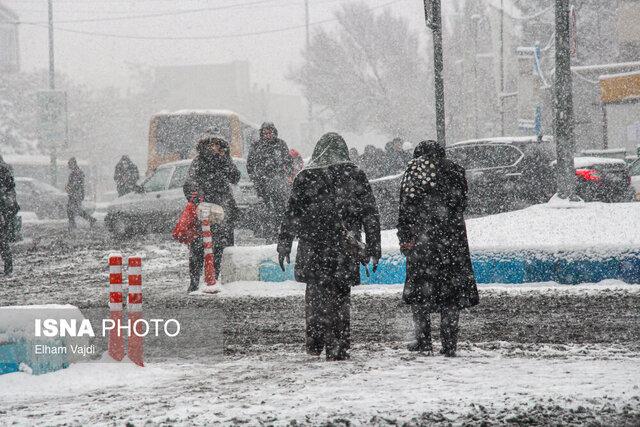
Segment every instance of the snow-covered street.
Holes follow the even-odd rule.
[[[522,345],[500,342],[470,344],[463,342],[459,358],[416,356],[395,343],[356,345],[350,362],[330,363],[304,354],[300,346],[274,345],[249,349],[242,355],[228,356],[221,360],[205,360],[151,364],[142,369],[131,365],[85,363],[54,373],[36,377],[20,373],[0,377],[3,424],[66,425],[129,425],[221,424],[276,425],[322,424],[339,425],[456,424],[505,423],[581,425],[585,424],[632,425],[640,422],[640,374],[637,368],[640,355],[621,346],[577,345]]]
[[[17,256],[17,274],[9,281],[3,281],[2,305],[68,303],[78,306],[86,317],[94,320],[106,316],[106,254],[111,250],[144,254],[145,312],[149,317],[178,317],[185,326],[177,343],[148,340],[145,369],[123,364],[81,363],[61,371],[38,376],[19,373],[0,376],[3,423],[56,425],[171,424],[324,424],[440,424],[516,423],[581,425],[588,422],[612,425],[640,423],[640,287],[615,281],[571,286],[548,283],[527,285],[490,285],[480,287],[482,304],[462,314],[459,358],[447,360],[441,356],[417,356],[404,348],[411,335],[410,313],[400,300],[401,285],[370,285],[353,288],[352,319],[353,357],[346,363],[332,363],[304,354],[303,285],[292,282],[276,284],[242,282],[225,284],[221,293],[214,297],[187,295],[187,255],[183,247],[157,234],[145,237],[144,242],[115,242],[101,229],[84,229],[70,237],[53,225],[43,237],[22,247],[29,257]],[[434,338],[438,341],[438,320],[434,322]],[[96,343],[103,351],[106,343]]]

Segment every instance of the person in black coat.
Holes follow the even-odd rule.
[[[477,287],[473,273],[463,213],[466,207],[467,187],[464,168],[447,159],[444,148],[434,141],[423,141],[415,148],[413,160],[409,162],[401,183],[398,232],[401,251],[407,257],[407,271],[402,300],[411,305],[415,329],[416,341],[409,346],[409,350],[432,352],[430,314],[436,312],[441,314],[441,326],[442,352],[445,356],[454,357],[457,345],[459,310],[477,305],[479,301]]]
[[[396,175],[403,172],[406,167],[407,162],[411,159],[407,152],[403,150],[403,140],[400,138],[395,138],[385,145],[385,159],[386,161],[384,167],[385,175]]]
[[[139,171],[137,167],[126,154],[122,156],[122,157],[115,167],[114,178],[116,185],[117,192],[119,197],[134,191],[139,179]]]
[[[234,229],[237,216],[237,206],[230,186],[238,183],[241,177],[240,172],[234,163],[230,155],[229,145],[221,134],[206,133],[197,142],[197,155],[192,162],[183,189],[186,198],[197,203],[202,201],[219,205],[223,208],[225,214],[223,224],[212,224],[214,264],[216,269],[216,279],[219,275],[224,247],[233,246],[234,242]],[[202,236],[190,244],[190,284],[188,293],[198,289],[204,261],[204,250]]]
[[[372,260],[374,271],[381,255],[380,238],[380,219],[375,199],[365,173],[350,161],[347,146],[342,137],[334,132],[323,136],[316,145],[311,161],[295,178],[292,191],[281,227],[277,249],[281,266],[284,270],[284,259],[288,260],[294,238],[299,239],[295,268],[296,281],[306,283],[305,303],[306,321],[306,349],[309,354],[318,355],[325,349],[327,360],[342,360],[349,357],[348,350],[350,346],[350,287],[360,284],[359,264]],[[361,230],[365,231],[366,243],[361,243]]]
[[[264,122],[260,130],[260,139],[253,144],[247,159],[247,170],[258,195],[264,202],[267,216],[265,220],[265,234],[267,238],[275,238],[286,206],[289,189],[289,179],[293,169],[293,162],[286,142],[278,137],[278,132],[273,123]]]
[[[75,218],[78,215],[89,222],[92,227],[98,221],[90,215],[83,209],[82,204],[85,197],[85,175],[78,165],[75,157],[71,157],[68,162],[68,166],[70,170],[68,181],[66,185],[66,190],[68,194],[68,198],[67,211],[69,223],[69,229],[71,230],[76,227]]]
[[[17,202],[12,168],[0,157],[0,255],[3,261],[4,275],[7,276],[11,275],[13,271],[13,261],[10,243],[15,240],[15,224],[16,216],[19,210],[19,206]]]

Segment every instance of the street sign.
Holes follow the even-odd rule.
[[[67,105],[66,92],[62,91],[49,90],[47,91],[41,91],[37,92],[38,116],[38,122],[39,138],[46,147],[51,148],[58,148],[64,146],[67,140],[67,128],[66,124],[67,116]]]

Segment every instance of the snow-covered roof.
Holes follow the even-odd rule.
[[[638,76],[640,75],[640,69],[636,70],[622,73],[610,74],[601,75],[599,76],[599,80],[606,80],[610,79],[623,77]],[[638,66],[640,67],[640,62]]]
[[[154,116],[173,116],[196,115],[202,115],[225,116],[229,117],[233,116],[237,116],[241,121],[256,128],[260,127],[254,123],[253,123],[240,114],[231,110],[221,109],[184,109],[178,110],[172,112],[164,110],[156,113]]]

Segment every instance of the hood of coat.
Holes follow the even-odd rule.
[[[332,132],[324,134],[317,143],[312,155],[311,161],[304,169],[321,168],[328,167],[335,164],[342,163],[351,163],[349,152],[346,142],[339,134]]]
[[[261,124],[259,135],[260,133],[260,139],[263,139],[263,132],[266,130],[270,130],[272,134],[272,139],[274,140],[278,139],[278,131],[273,122],[265,122]]]
[[[420,142],[414,151],[413,157],[414,159],[422,157],[432,160],[438,160],[446,158],[446,152],[443,146],[437,142],[433,140],[426,140]]]

